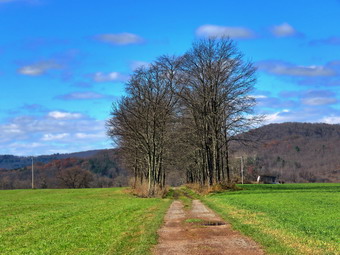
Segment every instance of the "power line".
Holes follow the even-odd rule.
[[[32,161],[32,189],[34,189],[34,167],[33,156],[31,157]]]
[[[241,181],[243,185],[244,183],[244,170],[243,157],[241,156],[242,157],[237,157],[235,158],[240,158],[241,160]]]

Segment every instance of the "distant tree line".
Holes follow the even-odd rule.
[[[231,141],[238,140],[238,135],[254,127],[262,118],[253,114],[256,99],[250,95],[256,81],[254,65],[244,59],[243,55],[238,51],[233,41],[227,38],[201,40],[193,43],[192,47],[184,54],[178,57],[162,56],[148,66],[141,67],[134,71],[126,85],[126,96],[113,106],[111,117],[107,122],[108,134],[118,145],[124,155],[126,167],[134,173],[134,185],[147,185],[147,196],[154,196],[158,189],[164,189],[166,175],[174,171],[185,171],[187,182],[202,185],[224,184],[232,181],[229,164],[229,145]]]
[[[48,163],[36,162],[34,164],[34,178],[35,188],[97,188],[119,186],[124,186],[128,185],[128,172],[119,165],[119,155],[117,150],[103,150],[88,158],[69,158],[53,160]],[[16,169],[0,169],[0,189],[24,189],[31,188],[31,165]]]
[[[246,140],[242,134],[238,136],[236,142],[230,141],[228,145],[229,149],[229,157],[228,161],[231,181],[237,183],[241,181],[239,156],[243,156],[244,168],[244,179],[246,183],[254,182],[258,175],[275,175],[280,181],[289,182],[340,182],[340,160],[338,156],[340,152],[340,125],[333,125],[317,123],[284,123],[267,125],[250,131],[248,137],[258,137],[262,138],[254,147],[240,142]],[[35,173],[35,188],[96,188],[128,185],[129,178],[133,177],[133,169],[126,165],[133,163],[126,158],[122,160],[124,153],[119,149],[102,150],[90,157],[80,158],[70,158],[53,160],[46,164],[35,161],[34,165]],[[180,118],[181,124],[177,123],[175,118],[173,125],[177,128],[169,129],[167,141],[167,151],[163,158],[163,164],[167,185],[176,186],[186,183],[188,179],[188,170],[197,167],[194,157],[195,153],[194,138],[185,139],[188,135],[192,134],[184,119]],[[0,169],[0,189],[24,189],[31,188],[31,166],[29,161],[28,166],[15,169]],[[20,163],[16,157],[3,156],[7,160],[16,160]],[[147,181],[146,176],[143,181]],[[133,181],[132,185],[136,185]]]
[[[93,150],[91,151],[85,151],[81,152],[69,153],[62,154],[58,153],[50,155],[45,155],[35,156],[34,159],[35,162],[46,163],[50,162],[54,160],[72,158],[87,158],[92,156],[101,151],[99,150]],[[31,157],[24,156],[4,155],[0,155],[0,168],[7,169],[16,169],[24,167],[31,164]]]

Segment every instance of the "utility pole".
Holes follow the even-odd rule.
[[[244,170],[243,157],[241,156],[242,157],[237,157],[235,158],[240,158],[241,160],[241,170],[240,168],[241,172],[241,183],[244,184]]]
[[[34,169],[33,156],[32,156],[31,160],[32,158],[32,189],[34,189]]]

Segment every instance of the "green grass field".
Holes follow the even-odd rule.
[[[244,190],[227,192],[210,195],[203,198],[204,202],[226,219],[237,229],[250,236],[261,244],[269,254],[340,254],[340,184],[286,184],[282,185],[240,185]]]
[[[119,188],[107,189],[49,190],[22,190],[0,191],[0,254],[135,254],[149,254],[150,248],[157,240],[156,231],[160,226],[165,213],[171,201],[171,193],[168,199],[148,199],[136,198]],[[244,190],[219,193],[203,197],[204,202],[226,219],[237,229],[250,236],[262,245],[268,254],[340,254],[340,184],[285,184],[283,185],[240,185]],[[177,197],[189,206],[190,199],[182,194],[182,190]]]
[[[0,191],[0,254],[54,254],[148,254],[151,246],[157,242],[156,230],[160,227],[165,213],[171,201],[167,199],[147,199],[137,198],[125,193],[123,189],[114,188],[112,189],[89,189],[67,190],[22,190]]]

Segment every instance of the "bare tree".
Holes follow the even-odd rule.
[[[230,182],[230,174],[228,158],[228,143],[235,138],[240,133],[250,129],[255,125],[260,118],[252,115],[253,108],[255,104],[255,99],[249,95],[255,85],[255,69],[251,63],[243,60],[243,56],[236,48],[232,40],[225,38],[220,39],[213,39],[201,40],[193,44],[192,48],[182,57],[181,76],[183,86],[178,94],[182,99],[191,120],[191,126],[194,128],[192,136],[196,139],[197,145],[195,152],[196,156],[196,169],[191,169],[188,175],[188,181],[211,185],[215,183],[223,183],[226,179]]]
[[[57,176],[60,181],[68,188],[88,188],[90,187],[90,183],[93,179],[93,175],[90,171],[82,169],[81,168],[76,166],[77,167],[70,167],[59,171],[58,175]]]
[[[149,67],[136,70],[127,84],[127,92],[128,96],[123,98],[118,104],[114,106],[111,114],[112,118],[107,123],[109,136],[113,137],[125,153],[129,166],[133,170],[135,178],[135,186],[137,181],[143,182],[147,180],[148,192],[148,196],[153,196],[158,185],[162,190],[165,184],[164,157],[166,153],[168,144],[168,133],[173,121],[176,97],[174,97],[173,88],[176,84],[175,74],[176,62],[174,58],[162,57]]]

